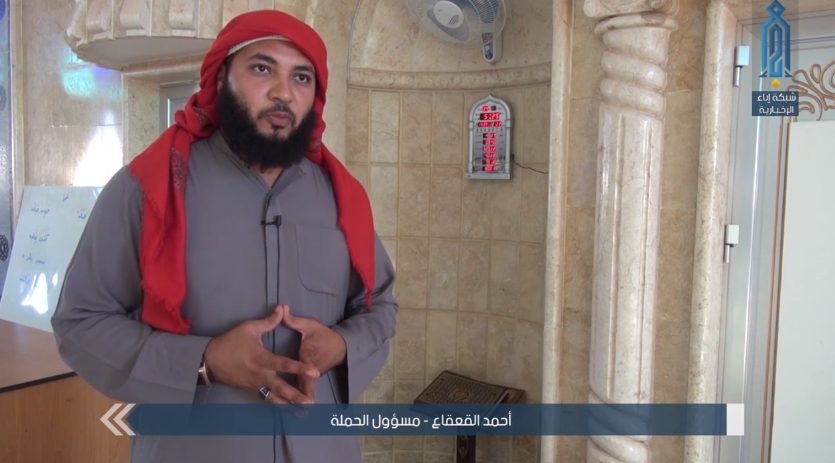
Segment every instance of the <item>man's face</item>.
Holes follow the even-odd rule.
[[[290,166],[299,162],[306,154],[311,142],[312,133],[317,123],[317,116],[311,109],[314,101],[316,84],[311,63],[289,42],[270,40],[251,44],[227,59],[218,76],[218,94],[216,104],[216,115],[220,130],[229,147],[248,164],[259,169],[263,172],[273,168]]]
[[[238,51],[225,70],[221,70],[218,79],[219,91],[225,84],[247,109],[252,122],[263,136],[276,140],[286,140],[299,126],[311,110],[315,98],[316,82],[313,65],[302,52],[289,42],[281,40],[266,40],[251,44]]]

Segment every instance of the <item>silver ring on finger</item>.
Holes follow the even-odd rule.
[[[259,390],[259,393],[263,400],[266,401],[268,400],[268,396],[270,395],[271,391],[267,386],[263,387]]]

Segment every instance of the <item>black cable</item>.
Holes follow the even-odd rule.
[[[511,161],[518,166],[522,168],[530,170],[541,174],[546,174],[547,176],[548,172],[546,171],[540,171],[536,169],[526,166],[522,165],[515,160],[515,154],[511,153]]]

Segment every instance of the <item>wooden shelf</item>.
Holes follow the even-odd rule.
[[[127,463],[129,459],[129,438],[125,436],[116,436],[99,420],[116,402],[100,394],[79,377],[75,376],[65,379],[57,380],[0,394],[0,437],[0,463]]]
[[[63,361],[58,352],[54,334],[4,320],[0,320],[0,393],[37,385],[46,382],[63,379],[75,375],[72,371]]]

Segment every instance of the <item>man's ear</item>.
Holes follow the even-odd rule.
[[[216,84],[218,88],[221,88],[225,80],[227,69],[225,63],[220,66],[220,67],[217,74],[217,79]]]

